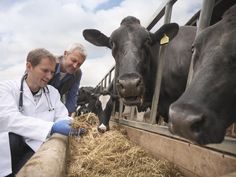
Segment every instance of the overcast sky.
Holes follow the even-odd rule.
[[[83,30],[89,28],[95,28],[109,36],[114,29],[118,28],[122,19],[131,15],[140,19],[142,25],[146,25],[164,0],[75,0],[0,0],[0,59],[0,81],[7,79],[17,79],[21,77],[25,68],[25,60],[29,51],[35,48],[44,47],[56,55],[61,55],[69,44],[76,42],[82,43],[87,50],[88,56],[85,62],[82,66],[83,76],[81,82],[81,86],[95,86],[110,69],[114,64],[114,60],[111,55],[110,49],[102,47],[96,47],[84,40],[82,33]],[[201,8],[202,0],[178,0],[173,9],[171,22],[176,22],[180,25],[184,25],[190,18],[194,14]]]

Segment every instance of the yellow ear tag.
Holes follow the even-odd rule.
[[[162,45],[169,43],[169,38],[165,33],[164,36],[161,38],[160,43]]]

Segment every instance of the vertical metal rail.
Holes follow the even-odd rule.
[[[166,46],[164,45],[160,47],[160,49],[158,59],[158,64],[156,76],[155,87],[152,103],[151,109],[151,113],[150,117],[151,119],[151,123],[154,124],[156,123],[156,118],[159,101],[159,98],[161,86],[162,76],[164,64],[164,60],[165,56]],[[173,3],[170,1],[165,7],[165,13],[164,20],[164,24],[169,23],[170,23],[172,10]]]
[[[110,85],[111,82],[111,77],[112,71],[110,69],[109,74],[108,81]]]
[[[103,90],[108,88],[112,81],[112,73],[115,69],[114,65],[109,71],[97,85],[95,88],[100,87],[100,90],[103,91]]]
[[[202,30],[210,25],[211,18],[212,14],[214,8],[215,0],[203,0],[202,10],[201,11],[200,16],[199,23],[197,31],[197,34]]]
[[[174,4],[177,0],[163,0],[162,4],[159,7],[156,12],[152,15],[151,19],[146,26],[146,29],[150,31],[163,16],[167,10],[168,7],[167,6],[168,3],[170,3]]]
[[[195,39],[197,36],[202,30],[210,25],[211,18],[215,3],[215,0],[203,0],[202,8],[201,9],[199,21],[197,25],[197,33]],[[194,51],[192,56],[190,65],[186,88],[188,87],[191,82],[193,75],[193,58],[195,54],[195,51]]]
[[[104,79],[104,88],[107,88],[107,74]]]
[[[114,77],[112,79],[113,83],[111,84],[113,84],[113,88],[112,89],[114,94],[115,92],[114,91],[116,87],[116,80],[115,82],[116,74],[116,65],[110,70],[112,74],[112,71],[114,71]],[[116,110],[116,106],[118,101],[115,101],[113,104],[112,115],[115,115]],[[119,106],[119,110],[118,119],[120,115],[119,116],[120,112],[120,108]]]

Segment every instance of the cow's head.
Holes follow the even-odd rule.
[[[83,105],[89,102],[89,99],[91,99],[91,94],[93,93],[93,89],[95,88],[91,87],[82,87],[79,89],[79,93],[77,101],[77,105]]]
[[[169,112],[170,130],[174,133],[178,134],[196,143],[200,144],[219,143],[223,141],[226,130],[226,128],[236,120],[236,42],[235,38],[236,34],[236,5],[233,10],[232,7],[225,15],[221,21],[214,25],[202,31],[196,39],[193,45],[195,51],[193,54],[193,60],[194,64],[192,81],[182,96],[175,102],[171,106]]]
[[[129,105],[140,105],[145,97],[146,94],[150,94],[150,90],[147,90],[147,84],[153,89],[155,83],[151,82],[155,71],[157,57],[156,54],[158,54],[158,47],[155,54],[151,51],[151,50],[154,45],[159,45],[161,39],[166,35],[170,40],[177,34],[178,30],[178,25],[174,23],[170,24],[163,25],[157,32],[153,33],[150,32],[140,25],[140,21],[134,17],[128,16],[122,20],[119,28],[112,32],[111,36],[108,37],[99,31],[94,29],[90,29],[84,30],[83,34],[86,40],[97,46],[106,46],[112,50],[112,54],[115,60],[116,64],[116,88],[119,95],[123,100],[124,104]]]

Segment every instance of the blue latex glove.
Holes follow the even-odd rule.
[[[52,127],[51,132],[51,134],[56,133],[57,133],[68,136],[69,135],[71,131],[71,127],[70,122],[71,124],[70,120],[60,120],[56,122],[55,122]]]

